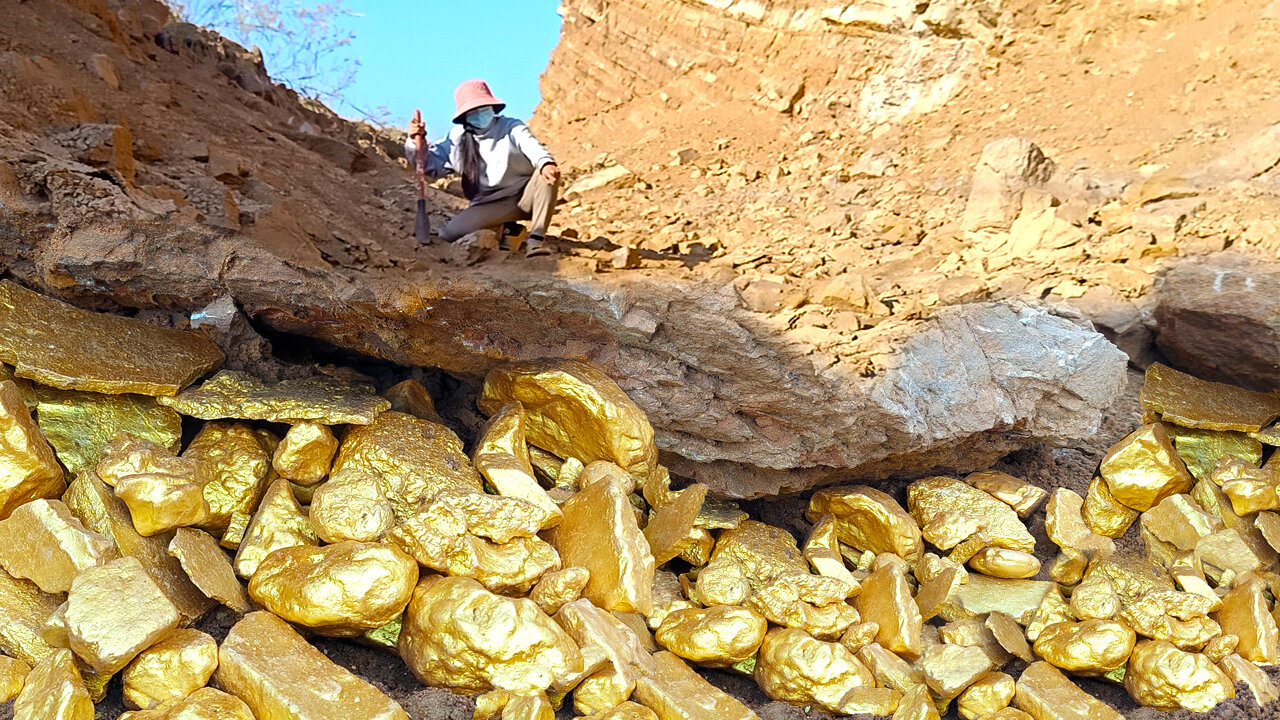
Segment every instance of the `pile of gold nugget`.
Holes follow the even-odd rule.
[[[484,382],[478,405],[489,419],[471,452],[440,419],[424,386],[410,379],[383,392],[328,376],[272,383],[217,368],[224,356],[206,336],[83,311],[5,282],[0,288],[0,651],[0,693],[20,720],[91,720],[111,678],[120,674],[127,720],[407,720],[396,701],[325,657],[306,638],[325,635],[381,647],[425,684],[476,695],[476,720],[550,720],[562,706],[598,720],[754,720],[751,709],[708,682],[696,667],[750,675],[769,698],[840,714],[867,713],[902,720],[935,720],[955,709],[963,720],[1123,720],[1120,714],[1080,688],[1071,675],[1116,684],[1146,707],[1207,711],[1246,685],[1259,705],[1278,699],[1263,667],[1277,663],[1280,525],[1280,396],[1209,383],[1153,364],[1141,394],[1144,424],[1109,450],[1085,497],[1063,488],[1050,493],[997,471],[921,479],[908,486],[905,505],[871,486],[833,487],[814,493],[807,511],[813,528],[802,542],[691,485],[676,490],[658,461],[652,428],[641,410],[606,375],[581,363],[560,361],[498,368]],[[241,616],[221,642],[191,626],[218,603]],[[1027,522],[1044,505],[1046,533],[1059,551],[1045,578]],[[1139,534],[1146,555],[1115,546]]]

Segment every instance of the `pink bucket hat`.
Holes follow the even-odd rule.
[[[454,118],[455,123],[461,122],[463,117],[467,112],[483,106],[495,106],[495,113],[499,113],[507,106],[504,102],[494,97],[487,83],[482,80],[470,80],[459,85],[455,92],[456,111]]]

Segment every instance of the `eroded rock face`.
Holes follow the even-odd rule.
[[[1029,443],[1066,444],[1092,436],[1104,409],[1124,384],[1125,356],[1083,320],[1022,303],[959,305],[922,322],[880,327],[867,343],[864,363],[840,363],[819,371],[801,348],[780,344],[774,331],[744,307],[732,288],[705,281],[654,283],[638,276],[521,275],[504,282],[492,278],[452,279],[356,276],[300,267],[231,238],[189,229],[135,223],[131,229],[102,226],[41,239],[35,279],[58,276],[60,294],[79,301],[194,311],[227,290],[250,316],[280,331],[306,335],[382,359],[478,378],[502,362],[564,357],[591,362],[611,376],[650,417],[663,462],[725,496],[754,497],[801,490],[837,477],[845,479],[986,468],[992,460]],[[21,227],[15,214],[0,209],[0,225]]]
[[[1261,263],[1240,255],[1217,255],[1202,262],[1181,264],[1169,272],[1159,293],[1155,315],[1158,331],[1157,345],[1173,365],[1196,376],[1245,386],[1255,390],[1265,391],[1280,387],[1280,265]]]

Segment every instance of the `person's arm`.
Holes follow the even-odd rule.
[[[448,136],[439,143],[427,142],[428,151],[426,161],[426,174],[433,178],[438,178],[453,171],[450,160],[451,151],[453,146],[452,136]],[[413,131],[417,128],[411,127],[411,131],[405,142],[405,156],[411,168],[416,165],[416,141]]]
[[[521,122],[512,128],[510,133],[514,143],[529,160],[536,170],[540,170],[548,164],[555,165],[555,159],[547,149],[539,142],[530,129],[525,123]]]

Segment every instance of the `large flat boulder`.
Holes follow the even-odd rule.
[[[72,231],[47,228],[0,209],[0,237],[21,235],[33,251],[8,258],[11,271],[27,283],[83,305],[162,308],[190,313],[228,291],[249,316],[277,330],[311,337],[370,356],[407,365],[436,367],[462,377],[478,379],[499,363],[557,357],[590,361],[612,376],[650,416],[664,461],[679,473],[705,481],[721,496],[755,497],[799,490],[828,481],[983,468],[1002,455],[1032,443],[1071,444],[1092,437],[1106,408],[1125,383],[1125,356],[1081,318],[1022,303],[992,303],[953,307],[925,321],[882,327],[863,362],[826,365],[745,305],[732,286],[711,281],[531,271],[484,278],[467,272],[399,274],[328,270],[291,263],[237,236],[168,224],[95,224]]]
[[[1154,317],[1157,324],[1157,346],[1173,365],[1196,376],[1235,384],[1262,391],[1280,388],[1280,264],[1260,262],[1244,255],[1219,254],[1200,261],[1180,264],[1169,271],[1160,290]]]

